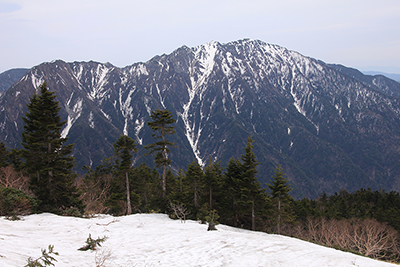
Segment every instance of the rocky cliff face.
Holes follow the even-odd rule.
[[[382,188],[387,190],[400,189],[400,124],[399,83],[383,78],[372,80],[360,73],[352,75],[351,69],[336,65],[329,65],[276,45],[272,45],[256,40],[241,40],[225,44],[213,42],[193,48],[181,47],[169,55],[157,56],[144,63],[138,63],[122,68],[94,62],[78,62],[68,63],[60,61],[45,63],[33,68],[17,83],[0,97],[0,139],[10,147],[18,147],[23,126],[21,116],[26,110],[26,104],[42,82],[46,81],[50,90],[56,91],[62,109],[61,115],[68,122],[62,132],[75,146],[74,153],[78,167],[85,165],[96,166],[102,158],[113,155],[112,143],[122,134],[131,136],[142,146],[152,142],[151,132],[145,123],[150,120],[150,111],[157,109],[168,109],[175,114],[177,133],[171,139],[179,145],[171,151],[172,167],[176,170],[185,167],[194,159],[204,166],[209,159],[221,161],[224,166],[232,156],[237,157],[242,153],[248,136],[252,134],[254,141],[254,150],[260,163],[258,176],[261,183],[268,182],[278,164],[282,165],[291,183],[294,197],[314,197],[323,191],[329,193],[343,189],[354,190],[361,187]],[[151,163],[153,158],[144,155],[142,148],[137,154],[136,160]]]

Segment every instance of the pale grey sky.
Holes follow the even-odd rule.
[[[245,38],[258,39],[269,43],[276,44],[328,63],[337,63],[363,70],[374,70],[400,74],[400,0],[236,0],[89,0],[0,0],[0,73],[11,68],[29,68],[44,62],[60,59],[70,62],[75,61],[90,61],[109,62],[119,67],[127,66],[140,61],[146,61],[157,55],[168,53],[183,45],[191,47],[214,41],[224,43]]]

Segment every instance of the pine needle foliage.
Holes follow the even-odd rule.
[[[135,153],[137,151],[136,147],[135,140],[126,135],[122,135],[113,145],[115,150],[115,155],[117,159],[116,161],[117,171],[117,178],[125,181],[126,192],[127,208],[126,214],[132,214],[132,211],[130,191],[129,173],[131,169],[132,161],[132,153]]]
[[[91,234],[89,234],[89,236],[86,241],[86,245],[78,249],[78,250],[83,251],[92,250],[96,250],[98,246],[99,247],[102,245],[100,244],[106,241],[108,237],[106,236],[105,236],[102,238],[92,239]]]
[[[145,148],[149,150],[149,154],[155,153],[155,163],[157,167],[162,167],[163,169],[162,180],[163,198],[166,198],[166,168],[170,165],[171,161],[168,157],[168,153],[170,152],[170,147],[176,146],[174,145],[176,144],[171,142],[166,139],[166,135],[171,135],[176,132],[173,125],[176,121],[173,117],[172,111],[165,110],[161,110],[157,109],[157,110],[151,112],[152,121],[148,122],[147,125],[151,128],[154,133],[152,135],[155,140],[160,140],[148,145]]]
[[[45,250],[47,249],[42,249],[42,256],[36,259],[28,258],[28,264],[23,267],[40,267],[51,266],[55,266],[53,262],[57,262],[53,255],[59,255],[57,251],[56,253],[54,250],[54,246],[53,245],[49,245],[48,247],[48,251]]]
[[[25,171],[30,177],[30,188],[33,192],[40,202],[39,209],[43,211],[57,212],[61,208],[76,206],[82,209],[82,205],[78,198],[77,191],[73,183],[76,175],[71,172],[74,165],[74,158],[70,155],[74,144],[65,145],[67,138],[61,137],[61,129],[66,122],[61,120],[59,114],[60,108],[54,92],[50,92],[44,82],[40,87],[40,94],[34,94],[27,106],[29,110],[22,119],[25,123],[22,135],[22,144],[23,148],[21,152],[24,162],[23,166]]]
[[[286,223],[291,223],[294,219],[294,215],[291,207],[292,197],[288,193],[293,189],[289,185],[282,168],[280,164],[276,170],[272,182],[268,186],[271,191],[271,199],[274,206],[274,210],[276,225],[276,230],[277,234],[280,234],[282,225]]]
[[[216,227],[219,223],[217,220],[219,219],[219,216],[216,210],[211,210],[207,216],[205,217],[207,222],[208,222],[208,229],[206,230],[210,231],[217,230]]]

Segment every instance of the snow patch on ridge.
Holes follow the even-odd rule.
[[[107,119],[107,120],[111,121],[110,118],[111,117],[107,114],[101,109],[100,110],[102,113]]]
[[[126,136],[128,136],[128,128],[127,130],[128,124],[128,120],[129,119],[125,118],[124,129],[123,130],[123,134]]]
[[[149,105],[149,99],[146,97],[144,97],[144,104],[147,112],[150,117],[151,114],[151,107]]]
[[[107,76],[108,76],[110,72],[114,70],[114,67],[108,67],[104,65],[99,64],[96,70],[94,72],[92,69],[92,78],[91,83],[92,87],[92,91],[88,93],[88,97],[92,100],[96,99],[100,99],[104,97],[106,93],[107,92],[102,90],[107,83],[108,83],[108,79]]]
[[[88,122],[89,120],[89,128],[90,126],[93,130],[94,128],[94,118],[93,113],[94,112],[90,111],[89,118]]]
[[[166,109],[166,107],[164,103],[164,99],[162,98],[161,93],[159,88],[158,83],[156,83],[155,79],[154,81],[157,91],[160,101],[164,109]]]
[[[35,69],[34,74],[32,71],[31,77],[32,83],[36,91],[38,90],[38,89],[45,81],[43,77],[38,75],[38,71],[36,70]]]
[[[136,140],[138,141],[139,145],[142,145],[143,143],[143,139],[139,137],[139,134],[142,128],[144,127],[145,123],[144,117],[143,119],[142,117],[139,122],[139,119],[136,119],[135,124],[135,132]]]
[[[81,116],[82,112],[82,106],[83,100],[82,98],[78,99],[72,109],[69,106],[70,103],[73,96],[73,93],[72,93],[65,106],[65,110],[67,111],[68,115],[67,122],[65,127],[62,131],[61,133],[61,137],[64,138],[68,135],[69,131],[78,118]]]
[[[306,112],[302,109],[301,104],[301,99],[297,97],[296,93],[294,92],[295,76],[296,75],[294,70],[292,70],[292,79],[291,83],[290,92],[294,100],[293,106],[294,105],[296,107],[297,111],[305,117],[306,117]]]
[[[187,103],[183,104],[183,112],[178,114],[183,120],[185,127],[185,133],[196,159],[200,166],[205,167],[205,162],[201,158],[201,157],[198,145],[202,130],[201,124],[203,123],[201,119],[196,126],[196,121],[191,121],[189,112],[192,106],[193,100],[197,96],[202,100],[202,86],[212,72],[215,63],[214,59],[218,49],[218,42],[211,42],[207,44],[193,48],[194,57],[189,68],[190,74],[190,85],[187,86],[189,98]],[[204,114],[201,118],[205,118]]]
[[[137,76],[138,75],[149,75],[149,74],[145,65],[143,64],[139,64],[136,69]]]
[[[132,120],[133,116],[133,107],[131,106],[132,96],[132,95],[135,91],[135,89],[129,91],[129,92],[124,102],[122,98],[123,92],[122,94],[122,90],[120,87],[119,94],[119,98],[120,110],[122,114],[125,119],[125,122],[123,131],[124,135],[128,136],[128,119]]]
[[[294,100],[294,101],[293,105],[296,107],[297,111],[301,114],[312,124],[313,124],[316,129],[317,133],[317,136],[319,133],[319,125],[316,125],[311,119],[307,117],[306,111],[302,108],[302,101],[301,97],[298,97],[294,90],[295,78],[295,72],[293,67],[292,69],[292,78],[291,82],[290,93],[292,96]]]

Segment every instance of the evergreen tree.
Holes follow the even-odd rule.
[[[13,168],[17,171],[22,171],[23,169],[24,163],[22,160],[22,155],[21,157],[22,152],[21,150],[15,149],[11,149],[8,154],[7,157],[7,161],[15,167]]]
[[[241,214],[239,202],[240,200],[240,178],[242,174],[242,170],[240,166],[240,161],[232,157],[229,161],[224,175],[223,184],[224,191],[223,191],[222,205],[221,214],[221,222],[232,225],[237,227],[239,222],[239,214]]]
[[[189,182],[184,171],[180,168],[178,175],[171,184],[170,188],[172,189],[169,193],[169,194],[168,198],[170,202],[177,203],[185,203],[186,206],[192,206],[188,204],[193,202],[193,198],[192,189],[191,191],[192,186]]]
[[[150,149],[149,154],[156,152],[155,159],[156,167],[163,167],[162,180],[163,198],[166,198],[166,176],[167,166],[169,166],[172,161],[168,158],[168,154],[170,151],[170,147],[176,145],[166,139],[166,135],[170,135],[175,133],[174,126],[170,126],[176,121],[173,117],[172,113],[167,110],[158,110],[151,112],[152,121],[147,123],[151,128],[154,133],[152,135],[155,140],[162,139],[152,144],[147,145],[146,149]]]
[[[3,142],[0,142],[0,168],[3,167],[7,166],[8,165],[8,161],[9,153],[6,148]]]
[[[241,157],[242,162],[241,164],[242,172],[240,182],[241,186],[241,202],[243,206],[251,206],[251,214],[252,230],[255,230],[255,206],[258,196],[262,191],[261,186],[256,176],[257,172],[256,166],[259,164],[256,160],[255,155],[253,151],[253,147],[252,143],[255,141],[251,138],[253,137],[248,137],[247,144],[245,148],[245,153]]]
[[[132,154],[130,153],[134,153],[137,151],[135,141],[131,138],[123,134],[113,145],[115,150],[115,155],[117,158],[116,162],[118,172],[116,177],[125,177],[126,195],[127,205],[127,209],[126,214],[132,214],[131,198],[130,191],[129,172],[131,170],[132,160]]]
[[[158,207],[154,205],[155,200],[161,191],[159,188],[159,177],[158,173],[147,166],[147,165],[143,163],[133,169],[131,180],[130,182],[132,190],[131,191],[138,195],[141,201],[139,208],[141,212],[147,212],[158,209]]]
[[[193,160],[191,164],[188,165],[188,168],[186,173],[186,177],[187,181],[191,184],[191,195],[192,195],[194,211],[197,212],[198,209],[200,205],[199,201],[201,185],[201,181],[203,181],[203,178],[204,174],[202,170],[200,165],[196,162],[198,161]]]
[[[25,123],[22,135],[22,157],[24,160],[23,168],[30,177],[30,187],[36,196],[40,201],[40,209],[44,211],[49,211],[56,212],[63,208],[68,208],[72,206],[76,206],[82,210],[83,206],[79,200],[76,188],[73,184],[76,175],[71,172],[74,165],[74,158],[70,155],[74,144],[65,145],[67,138],[62,138],[60,132],[62,127],[65,123],[58,114],[60,109],[58,101],[55,100],[56,96],[54,92],[50,92],[47,88],[46,83],[43,83],[40,88],[40,95],[34,94],[27,106],[28,111],[23,118]]]
[[[23,163],[20,156],[21,152],[20,150],[14,149],[8,150],[2,141],[1,143],[0,141],[0,168],[3,167],[10,166],[8,165],[13,165],[14,169],[18,171],[21,171]]]
[[[273,202],[275,206],[276,222],[277,228],[277,233],[280,234],[281,230],[282,223],[287,222],[291,222],[293,219],[292,211],[291,210],[290,203],[292,199],[288,193],[292,190],[288,184],[288,182],[284,175],[281,165],[279,165],[275,172],[275,174],[272,178],[274,179],[271,184],[268,184],[268,186],[271,190],[271,197]]]
[[[202,183],[204,187],[204,194],[206,199],[208,199],[208,205],[210,209],[211,210],[215,209],[215,203],[216,201],[215,196],[220,193],[220,189],[222,185],[222,171],[223,171],[219,163],[220,162],[212,162],[211,157],[209,163],[205,168],[203,177],[204,181]]]
[[[254,230],[256,229],[256,224],[257,218],[261,219],[261,215],[265,214],[266,207],[269,201],[256,176],[257,172],[256,166],[258,165],[253,149],[253,138],[249,136],[244,154],[241,155],[241,160],[237,159],[231,158],[226,169],[223,185],[224,190],[221,202],[222,207],[220,211],[221,216],[221,220],[236,227],[239,226]]]

